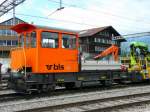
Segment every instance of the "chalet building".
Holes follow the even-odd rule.
[[[1,57],[5,58],[9,57],[10,52],[11,48],[12,48],[16,47],[18,43],[17,40],[17,36],[16,32],[15,32],[9,29],[13,26],[13,23],[14,25],[13,18],[10,19],[5,21],[1,23],[0,24],[0,58],[3,58]],[[15,18],[15,24],[24,23],[25,23],[24,21],[18,18]]]
[[[113,44],[118,45],[116,46],[120,47],[120,43],[123,41],[125,41],[125,39],[121,37],[121,35],[111,26],[108,26],[104,27],[96,28],[84,30],[79,32],[80,47],[80,51],[87,57],[90,57],[98,54],[103,51],[109,47]]]

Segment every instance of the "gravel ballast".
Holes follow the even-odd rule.
[[[25,99],[17,101],[12,101],[0,103],[0,112],[9,112],[23,110],[35,108],[50,106],[65,104],[70,103],[82,101],[92,100],[96,99],[100,99],[118,96],[130,95],[131,94],[143,93],[150,92],[150,86],[143,86],[141,87],[130,87],[121,89],[109,90],[100,91],[94,92],[96,91],[92,92],[80,93],[71,94],[56,96],[51,97],[51,96],[48,97],[38,98],[26,100]]]

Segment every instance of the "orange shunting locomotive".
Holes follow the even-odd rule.
[[[39,92],[44,91],[54,90],[56,86],[64,86],[67,88],[80,87],[85,85],[90,82],[90,84],[97,83],[103,84],[105,85],[112,84],[113,80],[113,73],[118,74],[120,77],[120,69],[118,70],[107,69],[95,61],[97,63],[90,63],[90,66],[88,63],[82,62],[80,54],[78,48],[79,48],[78,39],[78,33],[73,31],[60,29],[56,28],[36,26],[31,24],[23,23],[24,24],[19,24],[10,28],[18,33],[18,47],[11,49],[11,66],[12,72],[10,73],[11,77],[9,81],[10,87],[18,91],[28,92],[37,91]]]

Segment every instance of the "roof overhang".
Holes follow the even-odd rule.
[[[18,33],[31,32],[36,29],[36,26],[32,25],[33,24],[22,23],[20,24],[18,24],[12,27],[11,26],[11,30],[12,30]]]
[[[124,39],[117,39],[114,41],[122,42],[126,42],[128,40]]]

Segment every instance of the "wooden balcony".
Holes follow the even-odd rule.
[[[0,51],[9,51],[13,48],[17,46],[0,46]]]
[[[16,36],[6,35],[8,36],[2,35],[0,35],[0,40],[17,40],[17,37]]]
[[[13,26],[11,25],[0,25],[0,29],[2,30],[6,30],[11,28]]]

